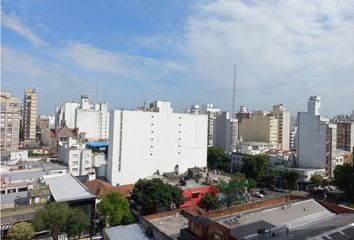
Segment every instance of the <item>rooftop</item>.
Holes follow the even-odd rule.
[[[27,191],[23,191],[25,192],[19,192],[4,194],[1,195],[1,204],[9,204],[17,202],[27,202]]]
[[[181,229],[188,227],[188,219],[178,213],[174,215],[165,217],[157,219],[151,220],[150,223],[152,224],[162,232],[169,236],[173,239],[177,239],[177,237],[179,234]]]
[[[286,225],[290,230],[323,219],[333,216],[334,214],[329,211],[313,199],[308,199],[310,200],[292,202],[281,205],[258,209],[239,213],[214,219],[216,221],[228,227],[233,228],[237,228],[240,226],[260,221],[264,221],[275,226],[282,226]]]
[[[96,195],[90,192],[90,190],[79,181],[75,177],[70,174],[64,175],[51,175],[43,176],[44,181],[48,185],[53,197],[56,202],[63,202],[76,200],[96,198]]]
[[[106,239],[113,240],[117,239],[132,240],[138,240],[136,239],[143,240],[147,240],[151,239],[147,237],[144,233],[144,229],[138,224],[133,224],[129,225],[123,226],[118,226],[107,228],[103,230],[105,234],[108,238]]]
[[[107,182],[97,179],[91,181],[84,183],[84,184],[90,191],[97,195],[102,195],[110,192],[113,191],[121,192],[122,194],[126,196],[132,192],[134,187],[134,184],[130,184],[117,186],[113,186]]]

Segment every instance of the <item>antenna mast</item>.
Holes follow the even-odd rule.
[[[235,113],[236,97],[236,65],[234,65],[234,69],[233,84],[233,95],[232,110],[232,118],[235,118]]]

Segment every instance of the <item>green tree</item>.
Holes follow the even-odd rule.
[[[14,224],[8,232],[7,234],[7,238],[13,240],[24,240],[31,239],[34,237],[35,233],[34,229],[31,223],[23,222],[18,223]]]
[[[83,231],[87,229],[87,228],[90,223],[90,219],[89,218],[82,209],[78,208],[73,208],[75,209],[71,209],[71,210],[67,217],[66,226],[66,233],[70,240],[70,238],[74,238],[77,236],[80,238]]]
[[[247,178],[251,178],[257,181],[258,182],[262,181],[266,176],[268,171],[268,163],[267,156],[263,154],[259,154],[261,155],[250,155],[246,156],[242,159],[243,163],[241,170],[242,174],[243,172]]]
[[[119,192],[111,192],[102,196],[101,199],[100,203],[98,204],[98,208],[99,212],[103,215],[104,221],[110,225],[113,226],[121,224],[128,224],[132,222],[133,222],[133,217],[129,207],[129,203],[126,197],[125,197]]]
[[[142,214],[147,214],[156,212],[157,207],[165,206],[169,206],[174,203],[177,207],[182,204],[183,204],[185,200],[183,196],[182,191],[179,187],[175,186],[165,183],[160,179],[153,179],[149,180],[141,179],[135,184],[131,198],[139,207],[140,205]]]
[[[340,166],[342,165],[338,165],[334,170],[334,180],[337,187],[341,190],[345,192],[348,198],[352,201],[354,201],[354,166],[346,165]]]
[[[225,152],[223,149],[215,147],[208,147],[207,160],[207,164],[209,169],[221,170],[225,172],[230,172],[231,168],[231,164],[230,161],[225,153]]]
[[[227,183],[223,181],[220,182],[217,187],[219,192],[223,195],[223,200],[222,198],[223,204],[225,201],[227,205],[231,205],[235,203],[236,201],[240,201],[244,199],[246,190],[250,185],[250,183],[254,184],[254,182],[250,182],[245,176],[244,174],[240,173],[235,173],[231,178],[231,180]]]
[[[205,194],[199,202],[198,204],[199,206],[207,211],[212,210],[214,210],[218,208],[218,202],[216,198],[212,193],[209,192]]]
[[[49,229],[54,240],[58,240],[58,234],[64,231],[66,225],[67,217],[69,214],[70,210],[67,204],[65,203],[60,203],[52,202],[54,203],[50,203],[46,204],[43,208],[37,210],[32,221],[33,225],[37,231],[45,230]]]
[[[286,183],[289,189],[294,189],[296,187],[296,183],[299,177],[299,175],[298,171],[294,170],[285,170],[285,173],[284,171],[282,178],[283,176],[283,179]]]
[[[316,186],[322,186],[324,182],[324,179],[322,175],[318,174],[315,174],[311,176],[310,181],[310,182]]]

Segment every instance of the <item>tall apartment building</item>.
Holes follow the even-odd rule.
[[[326,176],[332,176],[332,161],[335,161],[336,137],[336,130],[335,125],[329,123],[329,119],[323,118],[320,115],[320,107],[321,105],[319,96],[311,96],[308,101],[307,112],[299,112],[297,118],[296,148],[297,156],[297,164],[299,167],[310,168],[326,169]]]
[[[249,141],[264,142],[278,145],[278,120],[268,112],[264,111],[258,111],[253,114],[252,118],[244,118],[239,124],[239,137],[244,141]]]
[[[23,112],[23,120],[24,138],[25,142],[32,142],[36,140],[36,129],[37,109],[37,93],[35,89],[28,88],[24,91]]]
[[[236,149],[238,141],[238,120],[234,118],[230,117],[230,116],[229,112],[222,112],[221,114],[217,116],[214,122],[214,144],[212,144],[216,147],[219,147],[225,150],[225,151],[234,152],[236,151]]]
[[[337,124],[337,147],[346,151],[353,151],[354,143],[354,118],[353,120],[354,115],[350,116],[338,116],[332,121]]]
[[[207,145],[209,146],[213,146],[214,138],[214,122],[216,118],[220,113],[220,109],[216,108],[214,108],[213,104],[205,104],[207,105],[202,105],[202,107],[200,110],[200,111],[202,114],[206,114],[208,117],[208,128],[207,126],[208,132]]]
[[[140,178],[146,177],[151,175],[155,172],[172,172],[176,167],[182,173],[192,166],[207,166],[207,133],[208,117],[205,115],[174,113],[170,102],[156,101],[150,105],[149,109],[144,111],[122,110],[115,110],[110,112],[110,141],[108,153],[107,174],[107,178],[113,185],[122,184],[134,183]]]
[[[216,118],[220,113],[220,109],[216,108],[214,108],[213,104],[203,104],[201,108],[198,104],[193,104],[189,110],[188,108],[188,113],[191,114],[204,114],[208,116],[208,124],[207,128],[208,130],[208,134],[207,145],[209,146],[213,146],[214,140],[214,122]]]
[[[66,142],[59,142],[58,147],[58,160],[64,162],[69,168],[69,172],[75,176],[81,176],[86,175],[93,171],[93,159],[92,150],[87,148],[85,144],[75,141],[77,140],[70,139]]]
[[[66,125],[67,126],[72,129],[77,128],[79,132],[79,137],[82,139],[86,138],[92,140],[104,139],[108,139],[109,131],[109,121],[108,102],[102,102],[98,104],[90,104],[87,96],[83,95],[82,94],[80,103],[65,103],[59,108],[57,108],[55,118],[56,127],[61,126],[64,120]]]
[[[19,140],[20,118],[20,99],[16,97],[12,97],[10,91],[1,91],[1,110],[0,125],[1,129],[0,136],[0,150],[3,151],[10,150],[14,150],[18,149],[19,145]]]
[[[271,114],[278,120],[278,128],[277,126],[278,132],[278,149],[287,151],[289,150],[290,130],[290,114],[282,104],[278,104],[273,106],[273,109]]]
[[[333,173],[336,163],[336,159],[337,153],[336,155],[337,137],[337,126],[338,125],[329,123],[329,119],[327,119],[326,122],[326,173],[327,173],[329,177],[333,177]]]

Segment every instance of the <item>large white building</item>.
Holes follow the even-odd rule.
[[[236,145],[238,141],[238,120],[234,118],[230,117],[230,116],[229,112],[223,112],[219,115],[218,115],[214,121],[214,139],[213,137],[214,143],[212,144],[216,147],[219,147],[224,149],[226,151],[232,152],[236,151]]]
[[[151,175],[155,172],[171,172],[177,167],[180,172],[184,172],[190,167],[207,165],[207,129],[208,119],[206,115],[201,115],[174,113],[170,102],[156,101],[150,105],[150,109],[143,111],[121,110],[115,110],[110,112],[110,141],[108,153],[107,178],[113,185],[135,183],[139,178],[143,178]]]
[[[336,128],[335,124],[330,124],[328,119],[320,117],[320,96],[311,96],[308,101],[308,112],[299,112],[297,118],[297,129],[295,141],[296,141],[297,165],[302,168],[309,168],[326,169],[326,176],[331,176],[333,171],[332,170],[335,161],[336,143]]]
[[[75,176],[81,176],[86,175],[93,171],[93,157],[91,149],[86,148],[86,145],[70,138],[68,142],[59,142],[58,147],[58,160],[65,163],[69,168],[69,172]]]
[[[64,103],[61,107],[56,109],[56,127],[61,126],[64,120],[66,125],[70,128],[77,128],[79,132],[79,137],[82,139],[98,140],[99,139],[108,139],[109,129],[109,117],[108,106],[107,102],[103,102],[98,104],[90,104],[87,96],[83,95],[82,94],[80,103]]]

